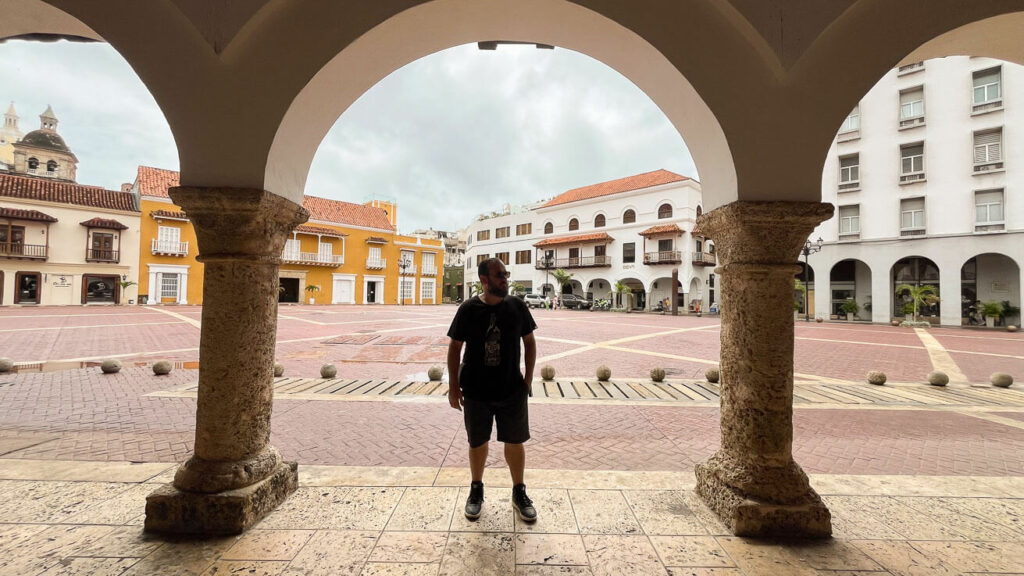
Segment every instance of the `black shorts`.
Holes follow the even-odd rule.
[[[470,447],[476,448],[485,444],[490,440],[493,422],[497,421],[497,441],[505,443],[520,444],[530,439],[527,398],[527,394],[513,394],[510,398],[498,401],[488,401],[463,398],[464,420]]]

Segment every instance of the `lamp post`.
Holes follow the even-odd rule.
[[[823,242],[822,238],[819,237],[813,244],[809,238],[805,242],[802,251],[805,266],[803,271],[804,281],[804,292],[805,322],[809,322],[809,300],[808,271],[809,267],[808,260],[809,255],[817,252],[821,250]]]
[[[405,258],[399,258],[398,265],[400,270],[399,283],[399,292],[398,296],[399,304],[403,306],[403,297],[402,293],[405,282],[405,272],[412,266],[412,262]]]
[[[549,258],[545,256],[541,261],[542,267],[545,271],[545,285],[550,284],[550,270],[553,266],[553,258]]]

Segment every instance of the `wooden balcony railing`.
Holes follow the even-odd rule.
[[[34,245],[18,243],[0,243],[0,256],[15,258],[38,259],[46,260],[47,256],[47,246],[43,245]]]
[[[107,249],[97,249],[87,248],[85,257],[87,261],[96,262],[102,262],[119,263],[119,251]]]
[[[187,256],[189,249],[189,242],[181,242],[153,239],[151,243],[152,254],[179,256]]]
[[[712,266],[716,265],[716,259],[715,254],[703,252],[693,252],[692,265],[703,266]]]
[[[656,252],[648,252],[644,254],[644,264],[677,264],[682,262],[682,251],[658,251]]]
[[[606,255],[601,256],[592,256],[569,258],[541,259],[536,262],[535,268],[540,270],[547,269],[559,269],[595,267],[600,267],[611,266],[611,257]]]
[[[340,266],[344,264],[344,256],[336,254],[322,254],[315,252],[295,252],[285,251],[282,255],[282,260],[286,263],[306,264],[311,265],[334,267]]]
[[[367,258],[366,263],[366,269],[385,269],[387,262],[387,258],[377,258],[375,259],[371,258]]]

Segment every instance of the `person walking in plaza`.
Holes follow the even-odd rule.
[[[513,507],[520,518],[528,523],[536,520],[537,512],[526,492],[524,480],[525,466],[525,442],[530,438],[527,399],[531,394],[536,348],[533,332],[536,325],[528,308],[522,300],[508,296],[508,273],[500,259],[491,258],[479,263],[478,272],[483,291],[460,305],[448,332],[450,342],[447,358],[449,377],[449,401],[452,408],[462,411],[468,439],[471,476],[470,492],[465,505],[465,516],[471,520],[480,517],[484,496],[483,474],[488,454],[492,425],[497,422],[497,441],[504,443],[504,454],[513,482],[511,499]],[[520,372],[520,339],[525,358],[525,372]]]

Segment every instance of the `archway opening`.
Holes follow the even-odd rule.
[[[1020,280],[1021,276],[1018,264],[1011,258],[1005,255],[996,253],[984,253],[973,257],[966,261],[961,268],[961,297],[960,302],[962,324],[967,325],[975,325],[1004,326],[1012,324],[1017,325],[1020,321],[1021,289]]]
[[[855,320],[870,320],[872,311],[871,272],[870,267],[861,260],[853,259],[845,259],[832,266],[830,273],[830,317],[834,319]]]
[[[940,270],[933,260],[923,257],[913,256],[898,260],[891,268],[890,279],[891,277],[893,310],[907,319],[926,321],[933,324],[939,324],[941,315]]]

